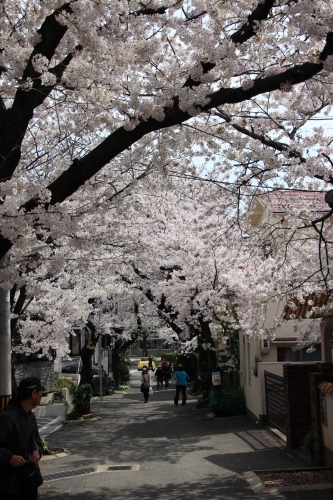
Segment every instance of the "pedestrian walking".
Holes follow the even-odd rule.
[[[171,378],[172,373],[172,369],[171,365],[169,361],[167,361],[165,366],[164,373],[165,389],[168,390],[169,386],[169,382]]]
[[[141,378],[141,392],[143,392],[144,399],[144,403],[147,403],[149,399],[149,389],[151,386],[151,378],[147,366],[144,366],[142,371]]]
[[[149,354],[148,361],[149,370],[152,370],[153,369],[152,360],[152,356],[150,355]]]
[[[184,370],[183,365],[179,364],[177,368],[178,368],[174,375],[174,379],[176,382],[176,394],[174,399],[174,403],[176,407],[178,405],[179,395],[181,390],[182,394],[182,405],[186,405],[186,392],[187,382],[190,381],[190,378]]]
[[[43,453],[42,441],[39,435],[36,419],[31,410],[40,404],[44,388],[41,384],[40,379],[35,377],[29,377],[21,380],[18,387],[18,397],[11,399],[0,415],[0,494],[1,500],[36,500],[38,496],[38,487],[43,481],[39,468],[38,463]]]
[[[157,370],[156,368],[155,376],[157,380],[157,389],[159,392],[160,388],[162,391],[163,385],[164,373],[162,369],[161,365],[158,365]]]

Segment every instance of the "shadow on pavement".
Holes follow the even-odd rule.
[[[47,482],[40,489],[41,499],[60,500],[107,500],[171,500],[180,498],[184,500],[214,499],[233,500],[254,500],[272,498],[271,494],[255,494],[241,474],[249,470],[289,469],[309,466],[296,453],[286,448],[283,442],[264,428],[257,426],[245,416],[227,419],[206,420],[206,410],[195,410],[195,401],[190,399],[186,406],[173,407],[174,389],[155,394],[148,404],[144,404],[137,385],[129,394],[118,394],[108,398],[101,403],[95,400],[91,407],[101,420],[68,424],[46,438],[49,446],[63,446],[73,454],[59,460],[41,461],[41,469],[44,474],[98,465],[129,464],[142,466],[140,471],[98,473]],[[289,493],[277,493],[273,500],[332,500],[330,491],[297,491]]]
[[[115,500],[125,499],[130,500],[138,499],[143,500],[165,500],[175,499],[190,500],[196,500],[218,498],[225,500],[234,499],[253,500],[253,492],[248,487],[248,495],[244,489],[244,480],[240,479],[236,477],[216,480],[216,476],[212,475],[203,481],[197,482],[185,482],[182,484],[175,484],[170,482],[162,486],[158,486],[154,485],[153,490],[148,482],[137,487],[132,486],[130,490],[122,489],[119,491],[101,486],[97,491],[84,490],[84,494],[81,492],[76,493],[66,492],[66,498],[69,500],[78,500],[84,497],[86,500],[108,500],[111,498]],[[51,492],[41,493],[41,499],[45,498],[55,500],[62,500],[63,496]]]

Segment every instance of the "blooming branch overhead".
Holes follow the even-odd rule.
[[[23,294],[26,305],[38,300],[46,308],[46,282],[50,291],[58,286],[60,310],[63,318],[86,316],[89,307],[75,305],[120,285],[117,280],[124,266],[142,272],[157,272],[156,261],[149,268],[150,256],[143,251],[143,231],[152,236],[147,245],[165,268],[172,266],[171,278],[152,291],[154,297],[168,296],[171,309],[175,301],[172,286],[196,305],[190,316],[183,305],[179,313],[180,327],[214,321],[214,314],[228,306],[224,300],[226,282],[237,296],[238,304],[245,303],[255,267],[259,273],[257,301],[243,310],[258,306],[266,285],[274,276],[279,291],[297,257],[296,245],[281,264],[279,274],[271,262],[247,261],[243,236],[250,236],[246,209],[254,195],[274,189],[326,189],[332,182],[332,140],[320,127],[305,128],[308,121],[319,114],[329,115],[332,107],[333,23],[331,2],[327,0],[275,1],[229,0],[213,3],[204,0],[149,2],[134,1],[39,0],[17,2],[3,0],[0,7],[0,205],[1,220],[0,257],[11,256],[0,273],[0,285],[13,291],[13,300]],[[149,198],[145,182],[155,176],[163,177],[164,189],[186,193],[193,180],[212,184],[210,211],[221,225],[226,236],[221,248],[228,249],[231,261],[224,261],[213,230],[202,229],[214,243],[208,252],[206,239],[187,233],[190,225],[198,228],[194,213],[199,208],[191,202],[189,223],[182,223],[186,240],[176,256],[176,246],[170,226],[167,231],[169,243],[162,258],[160,227],[153,234],[142,215],[143,191],[149,203],[158,203],[165,195]],[[239,270],[228,275],[219,289],[211,285],[215,261],[220,279],[222,267]],[[239,313],[239,322],[261,335],[260,326]],[[55,324],[55,320],[36,310],[32,317],[46,325]],[[330,240],[316,223],[312,229],[321,245]],[[157,211],[150,215],[151,228],[161,223]],[[320,276],[325,288],[329,287],[330,275],[324,270]],[[191,242],[192,237],[199,242],[198,258]],[[313,241],[306,244],[313,259]],[[53,338],[49,329],[43,338]]]

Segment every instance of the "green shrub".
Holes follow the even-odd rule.
[[[121,387],[129,385],[130,379],[130,373],[128,365],[125,361],[121,360],[118,364],[118,371],[116,375],[117,375],[116,377],[114,372],[114,377],[116,385],[116,390],[122,390]]]
[[[177,362],[175,353],[171,352],[165,352],[167,353],[163,353],[160,358],[157,358],[153,357],[155,363],[159,364],[162,358],[164,358],[167,362],[168,360],[173,367],[176,363]]]
[[[62,388],[66,388],[70,390],[74,385],[72,381],[61,376],[57,376],[54,385],[54,389],[58,391],[61,391]]]
[[[209,395],[208,409],[209,413],[213,413],[217,416],[225,417],[230,416],[234,416],[246,414],[246,408],[244,394],[242,388],[234,388],[230,387],[223,389],[222,393],[217,393],[211,392]]]
[[[69,420],[76,420],[81,419],[82,415],[86,414],[88,410],[86,409],[90,407],[90,400],[92,392],[91,384],[83,384],[80,386],[74,386],[70,388],[70,393],[72,397],[73,409],[66,417]]]

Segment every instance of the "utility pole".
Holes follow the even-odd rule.
[[[0,287],[0,388],[1,408],[1,412],[8,402],[12,393],[11,370],[11,340],[10,317],[10,291]],[[0,268],[5,266],[6,261],[8,258],[8,254],[0,260]]]
[[[99,363],[100,383],[100,401],[102,404],[103,399],[102,380],[102,350],[101,331],[101,312],[102,302],[100,298],[99,301],[99,314],[98,312],[99,318],[99,332],[98,345]]]

